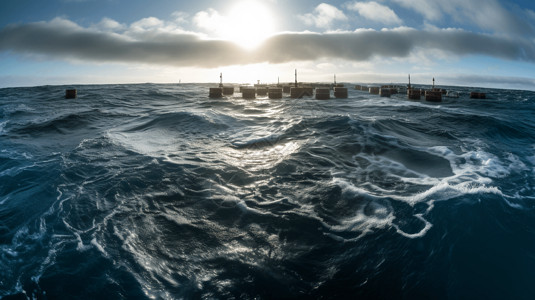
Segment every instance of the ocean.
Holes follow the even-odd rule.
[[[535,93],[530,91],[483,89],[488,99],[469,99],[470,87],[445,87],[460,92],[460,98],[446,98],[440,103],[407,100],[404,94],[385,98],[349,88],[349,98],[324,100],[258,97],[254,100],[244,100],[239,93],[219,99],[208,99],[208,84],[137,84],[129,85],[77,85],[77,99],[64,99],[66,86],[48,86],[0,89],[0,299],[465,299],[535,299]]]

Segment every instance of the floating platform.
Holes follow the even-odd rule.
[[[223,87],[222,90],[222,94],[225,95],[230,96],[228,95],[233,95],[234,93],[234,87]]]
[[[242,97],[245,99],[255,99],[256,97],[256,89],[253,87],[244,87],[241,89],[242,95]]]
[[[486,95],[485,93],[477,92],[471,92],[470,94],[470,98],[473,99],[486,99]]]
[[[239,92],[242,93],[243,93],[243,89],[254,88],[253,86],[249,85],[241,85],[239,88]]]
[[[65,92],[65,98],[68,99],[73,99],[77,97],[77,90],[75,89],[67,89]]]
[[[266,86],[260,86],[256,87],[256,94],[259,96],[264,96],[268,95],[268,87]]]
[[[319,100],[326,100],[330,99],[330,89],[328,88],[316,88],[315,91],[315,98]]]
[[[348,98],[348,89],[345,87],[335,87],[334,90],[334,97],[337,98]]]
[[[210,88],[209,91],[209,97],[212,98],[221,98],[223,94],[223,92],[222,88],[218,87],[216,88]]]
[[[425,100],[431,102],[441,102],[442,100],[442,91],[440,90],[432,90],[428,91],[425,91]]]
[[[389,89],[390,93],[390,95],[393,95],[398,93],[398,86],[392,85],[385,85],[381,86],[381,89]]]
[[[421,90],[419,89],[408,89],[407,92],[407,98],[410,100],[420,100],[421,98]]]
[[[382,88],[384,87],[380,88],[379,95],[381,97],[390,97],[392,94],[392,89],[390,88]]]
[[[380,90],[380,88],[378,87],[369,87],[369,93],[372,94],[378,95]]]
[[[269,88],[268,91],[268,97],[271,99],[281,99],[283,94],[283,89],[281,88]]]
[[[290,92],[290,97],[293,98],[301,98],[305,96],[313,97],[313,88],[311,87],[291,87]]]

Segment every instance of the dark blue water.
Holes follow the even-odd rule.
[[[229,98],[209,99],[207,85],[141,85],[78,86],[78,99],[64,100],[65,86],[0,89],[0,297],[51,299],[178,299],[358,298],[489,299],[535,299],[535,96],[534,92],[486,89],[488,100],[469,100],[468,89],[458,88],[462,97],[437,104],[408,101],[401,94],[387,99],[350,89],[348,99],[318,101],[313,99],[243,100],[238,93]]]

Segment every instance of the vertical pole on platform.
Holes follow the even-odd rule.
[[[298,86],[297,81],[297,71],[295,68],[295,87],[297,87]]]
[[[223,87],[222,80],[222,73],[220,73],[220,82],[219,87]]]

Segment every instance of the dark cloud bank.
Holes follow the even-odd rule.
[[[422,31],[409,28],[400,28],[380,31],[370,30],[359,30],[352,32],[324,33],[282,33],[268,39],[262,46],[252,51],[247,51],[228,41],[202,39],[195,34],[179,32],[167,32],[160,30],[126,31],[121,33],[105,32],[90,28],[83,28],[69,21],[54,21],[5,26],[0,31],[0,50],[19,54],[42,55],[49,57],[101,62],[141,63],[180,66],[214,67],[265,62],[280,63],[328,58],[336,58],[354,61],[363,61],[375,56],[404,58],[419,50],[439,50],[449,54],[458,56],[471,55],[485,55],[508,60],[535,62],[535,43],[528,39],[474,33],[456,29],[449,29]]]

